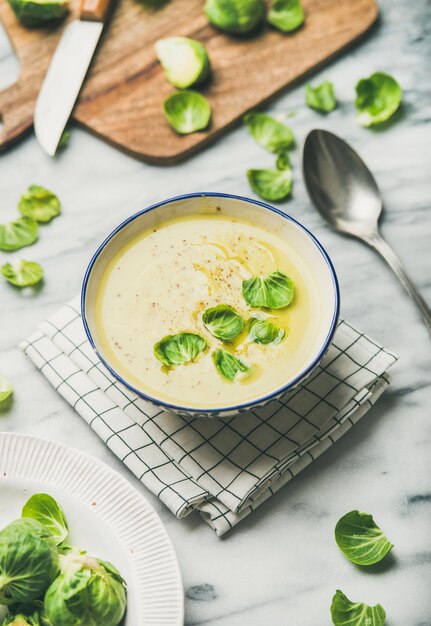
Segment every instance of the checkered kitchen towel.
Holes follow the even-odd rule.
[[[39,330],[20,346],[54,387],[133,473],[180,519],[196,509],[220,536],[225,533],[301,471],[352,427],[367,411],[389,385],[387,370],[396,360],[395,356],[344,321],[340,322],[333,342],[322,363],[302,385],[285,397],[260,408],[228,418],[210,419],[186,419],[158,408],[138,397],[114,379],[99,360],[86,338],[80,313],[79,299],[75,299],[39,326]]]

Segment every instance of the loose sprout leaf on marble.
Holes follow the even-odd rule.
[[[294,136],[292,130],[283,123],[264,113],[258,112],[250,112],[244,115],[243,120],[253,138],[262,146],[271,152],[277,154],[293,145],[294,141]]]
[[[203,44],[196,40],[186,37],[168,37],[157,41],[155,45],[157,57],[163,68],[167,80],[175,87],[181,89],[186,89],[194,85],[199,84],[206,80],[210,71],[210,64],[207,52]]]
[[[60,214],[61,210],[61,204],[57,196],[52,192],[38,185],[31,185],[26,193],[22,195],[18,205],[18,209],[22,215],[33,219],[38,222],[48,222],[52,219]]]
[[[19,287],[26,287],[35,285],[41,281],[43,277],[43,269],[39,263],[24,260],[20,260],[13,263],[7,263],[2,266],[1,269],[2,274],[7,281],[13,285]]]
[[[265,5],[264,0],[206,0],[204,8],[204,12],[209,22],[218,28],[230,34],[242,34],[251,32],[255,29],[263,22],[265,15]]]
[[[35,520],[42,524],[52,535],[58,545],[64,541],[68,535],[68,524],[63,510],[53,497],[44,493],[39,493],[31,496],[22,509],[22,518],[30,518]]]
[[[165,365],[169,367],[176,366],[188,363],[192,361],[207,348],[207,342],[201,336],[193,333],[183,332],[172,335],[167,335],[154,345],[154,353],[157,359]]]
[[[37,26],[63,17],[68,11],[68,0],[8,0],[11,7],[19,21],[25,26]]]
[[[247,171],[247,177],[251,188],[260,198],[273,202],[280,202],[289,196],[292,190],[293,184],[293,179],[291,169],[278,170],[268,169],[251,169]]]
[[[223,341],[229,342],[234,340],[242,331],[245,325],[245,321],[237,312],[234,308],[228,305],[221,304],[206,310],[202,316],[202,320],[207,330],[215,337]]]
[[[10,397],[13,392],[13,387],[9,380],[3,375],[0,372],[0,403],[4,402],[4,401]]]
[[[381,605],[370,606],[361,602],[353,602],[348,599],[341,590],[337,590],[332,600],[331,609],[331,615],[334,626],[384,626],[386,619],[386,615],[385,611]]]
[[[303,8],[300,0],[273,0],[268,12],[267,20],[269,24],[281,31],[286,33],[294,31],[302,25],[305,19]]]
[[[212,357],[215,366],[220,375],[227,380],[233,382],[238,374],[247,372],[250,368],[237,357],[223,349],[219,349],[213,352]]]
[[[309,84],[306,85],[305,99],[307,106],[321,112],[328,113],[334,110],[337,104],[336,101],[333,84],[328,81],[323,81],[321,84],[315,87]]]
[[[361,79],[356,86],[356,95],[355,106],[358,113],[357,117],[359,122],[366,127],[380,124],[387,121],[398,109],[401,103],[403,94],[400,86],[396,80],[391,76],[382,72],[378,72],[365,79]]]
[[[37,241],[38,237],[38,223],[33,219],[25,216],[3,224],[0,224],[0,250],[7,251],[14,251],[26,246],[31,245]]]
[[[164,112],[167,120],[176,132],[180,134],[189,134],[200,130],[204,130],[209,124],[211,117],[211,108],[206,98],[198,92],[190,90],[176,92],[167,98],[164,103]]]
[[[242,282],[242,290],[243,296],[247,304],[252,307],[262,307],[276,309],[287,307],[292,302],[294,295],[294,290],[293,281],[285,274],[278,270],[264,277],[255,276]]]
[[[267,320],[252,318],[249,324],[249,336],[252,341],[259,344],[268,345],[278,345],[285,337],[285,331],[279,328],[274,324]]]
[[[283,149],[278,155],[276,161],[276,168],[279,170],[290,170],[291,168],[290,158],[288,153],[286,149]]]
[[[373,517],[369,514],[354,510],[341,517],[335,528],[335,538],[337,544],[347,558],[355,564],[366,566],[372,565],[381,561],[393,547],[382,531],[375,523]]]

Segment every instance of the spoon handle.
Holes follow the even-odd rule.
[[[407,292],[416,304],[421,314],[429,333],[431,334],[431,311],[429,307],[406,272],[400,260],[394,251],[378,232],[371,235],[363,237],[366,243],[376,250],[383,258],[396,275]]]

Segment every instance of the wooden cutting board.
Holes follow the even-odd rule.
[[[217,137],[249,110],[258,106],[311,70],[334,56],[365,33],[377,18],[378,10],[374,0],[303,0],[306,16],[306,24],[294,34],[285,35],[266,26],[254,36],[236,38],[225,35],[209,25],[203,13],[203,0],[158,0],[159,9],[150,7],[156,0],[118,0],[112,18],[106,29],[72,117],[81,125],[105,140],[138,157],[152,162],[167,163],[178,161]],[[207,46],[213,69],[212,81],[203,89],[213,108],[212,124],[207,131],[179,137],[168,125],[162,113],[162,102],[173,90],[165,78],[154,52],[154,41],[170,35],[186,35],[200,40]],[[0,149],[8,146],[31,128],[36,98],[51,57],[64,26],[27,29],[19,25],[6,0],[0,0],[0,15],[21,64],[20,78],[16,83],[0,93],[0,113],[4,127],[0,139]]]

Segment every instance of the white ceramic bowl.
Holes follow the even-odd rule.
[[[104,241],[91,259],[84,278],[82,290],[82,314],[85,330],[91,344],[101,360],[114,376],[138,395],[159,406],[186,416],[218,417],[232,415],[264,404],[289,392],[307,377],[320,362],[329,346],[337,325],[339,314],[339,288],[334,268],[325,250],[316,238],[301,224],[278,209],[264,203],[248,198],[219,193],[193,193],[169,199],[149,207],[129,218],[117,227]],[[321,319],[319,329],[309,356],[303,367],[294,377],[287,379],[281,387],[252,401],[237,405],[214,409],[198,408],[169,404],[138,389],[115,371],[99,342],[97,326],[95,322],[94,309],[96,293],[106,267],[118,250],[138,234],[174,217],[209,213],[213,213],[219,206],[224,215],[242,218],[273,232],[289,241],[289,246],[299,253],[318,282],[321,299]]]

